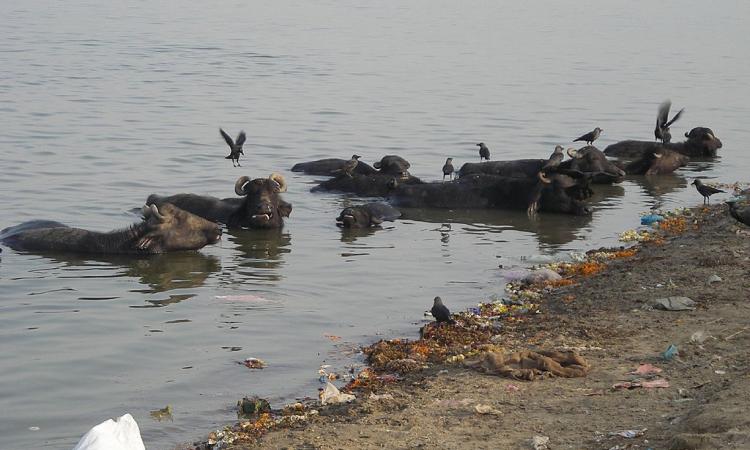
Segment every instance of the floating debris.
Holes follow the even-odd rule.
[[[250,357],[239,363],[251,369],[262,369],[266,367],[266,362],[258,358]]]
[[[151,410],[149,413],[151,417],[155,420],[160,422],[166,420],[173,421],[173,411],[171,405],[166,405],[166,407],[159,409],[155,410]]]

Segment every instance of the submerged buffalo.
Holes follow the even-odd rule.
[[[382,157],[380,161],[374,164],[374,168],[379,170],[381,174],[397,176],[403,179],[406,179],[410,177],[408,170],[410,167],[410,163],[402,157],[395,155],[387,155]]]
[[[417,208],[429,207],[436,208],[480,208],[523,209],[530,213],[539,211],[583,215],[589,214],[590,210],[580,198],[579,192],[582,188],[578,181],[566,175],[556,174],[549,177],[540,172],[534,177],[510,177],[497,175],[473,174],[461,177],[457,181],[445,183],[399,184],[395,182],[388,199],[397,206]]]
[[[347,228],[366,228],[379,225],[386,221],[393,221],[401,216],[400,211],[388,204],[380,201],[357,206],[345,208],[336,219],[338,225]]]
[[[30,221],[0,231],[0,241],[17,250],[28,251],[66,252],[104,254],[153,254],[184,250],[195,250],[218,241],[221,235],[221,228],[217,224],[180,209],[172,204],[166,203],[158,207],[152,204],[143,207],[143,220],[124,229],[107,232],[99,232],[69,227],[58,222],[48,221]]]
[[[293,172],[301,172],[310,175],[318,175],[333,176],[340,172],[342,167],[350,160],[347,159],[331,158],[324,159],[300,163],[294,165],[291,170]],[[370,175],[378,172],[375,168],[361,161],[359,161],[352,174]]]
[[[625,172],[612,162],[608,160],[602,152],[593,146],[587,146],[577,150],[569,149],[568,153],[571,158],[560,163],[548,170],[552,172],[565,173],[571,171],[579,172],[590,176],[592,182],[605,184],[623,182]],[[484,174],[518,178],[531,178],[536,179],[538,173],[543,170],[547,171],[544,166],[549,167],[549,160],[541,159],[522,159],[506,161],[495,161],[480,163],[465,163],[458,172],[460,177],[472,174]]]
[[[663,148],[676,152],[689,157],[715,157],[718,149],[722,147],[722,143],[715,135],[711,129],[703,127],[696,127],[689,132],[685,133],[686,141],[678,143],[662,143],[646,141],[629,140],[618,142],[607,147],[603,152],[608,156],[616,157],[626,159],[634,159],[642,157],[647,152],[652,152],[657,150]]]
[[[400,184],[410,185],[423,183],[420,179],[409,175],[406,179],[398,176],[377,173],[369,175],[362,175],[356,174],[352,177],[342,176],[323,181],[319,185],[312,188],[312,192],[325,191],[333,191],[354,193],[361,196],[374,197],[386,197],[391,190],[392,182],[397,179]]]
[[[220,199],[215,197],[192,194],[178,194],[170,196],[161,196],[153,194],[148,197],[147,203],[160,205],[166,203],[171,203],[185,210],[209,220],[225,224],[232,229],[241,227],[266,229],[271,228],[279,228],[283,226],[283,218],[291,215],[292,205],[282,200],[279,194],[286,191],[287,185],[283,176],[277,173],[273,173],[267,178],[259,178],[252,180],[246,176],[240,177],[235,184],[235,193],[241,198],[230,198]]]
[[[655,149],[644,151],[640,158],[627,164],[624,168],[627,174],[632,175],[659,175],[672,173],[677,169],[684,166],[689,162],[689,158],[684,155],[666,148],[657,146]]]

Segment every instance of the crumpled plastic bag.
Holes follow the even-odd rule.
[[[109,419],[97,425],[84,434],[72,450],[146,450],[141,437],[139,428],[133,417],[128,413],[116,419]]]
[[[356,399],[355,395],[343,393],[342,394],[336,386],[329,382],[327,382],[326,386],[320,394],[321,405],[344,403],[348,403]]]

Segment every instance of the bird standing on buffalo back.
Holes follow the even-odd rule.
[[[233,167],[240,167],[239,160],[240,155],[244,155],[243,149],[243,145],[246,139],[246,135],[244,131],[240,132],[235,142],[224,130],[220,128],[220,133],[230,148],[230,154],[224,158],[227,159],[231,159],[233,163]]]
[[[361,156],[354,154],[351,159],[345,162],[342,166],[340,170],[350,178],[353,178],[353,173],[356,168],[358,164],[358,160]]]
[[[450,312],[448,308],[443,304],[441,299],[438,295],[434,299],[434,303],[431,309],[432,314],[435,318],[438,323],[447,322],[452,324],[456,322],[450,318]]]
[[[446,162],[443,167],[442,169],[443,173],[443,180],[444,182],[446,176],[447,176],[451,177],[448,179],[453,179],[454,168],[452,164],[452,159],[454,158],[447,158]]]
[[[583,135],[573,141],[573,142],[582,141],[586,142],[588,144],[586,145],[591,145],[600,135],[603,130],[602,128],[596,127],[595,129],[590,132]]]
[[[543,166],[541,170],[544,171],[552,169],[557,167],[562,162],[564,158],[563,147],[559,145],[557,145],[548,160]]]
[[[695,185],[698,191],[704,198],[704,204],[709,203],[710,205],[710,196],[717,193],[723,193],[726,191],[709,186],[703,184],[700,179],[696,179],[691,184]]]
[[[671,100],[666,100],[659,106],[654,133],[656,140],[662,140],[663,143],[670,143],[671,139],[671,135],[669,127],[680,118],[684,110],[684,108],[679,111],[671,120],[668,120],[669,113],[671,106]]]
[[[490,152],[488,147],[482,142],[483,143],[475,144],[480,147],[479,148],[480,162],[486,159],[488,162],[490,159]]]

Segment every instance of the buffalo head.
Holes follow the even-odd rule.
[[[715,156],[718,149],[722,147],[722,142],[718,139],[710,128],[702,127],[697,127],[688,132],[685,133],[685,137],[687,138],[686,145],[697,148],[701,156]]]
[[[248,176],[240,177],[235,184],[235,193],[239,196],[245,197],[241,207],[232,213],[227,222],[227,226],[234,227],[247,226],[253,228],[278,228],[282,226],[284,217],[289,217],[292,209],[292,205],[282,200],[279,194],[287,191],[287,185],[283,175],[274,172],[267,178],[259,178],[251,180]]]
[[[575,179],[568,175],[556,174],[549,176],[545,176],[542,172],[538,172],[538,178],[539,182],[532,193],[527,212],[532,215],[541,207],[542,210],[550,212],[559,212],[580,215],[587,215],[591,214],[591,210],[581,199],[586,196],[582,192],[588,189],[588,178]]]
[[[379,170],[381,174],[393,175],[402,178],[409,178],[410,175],[408,171],[410,163],[400,156],[392,155],[387,155],[373,165],[374,168]]]
[[[148,253],[162,253],[171,251],[200,249],[206,245],[216,243],[221,237],[221,228],[218,224],[183,210],[169,203],[165,203],[159,207],[154,204],[143,206],[143,231],[136,245],[139,250],[144,250]]]

